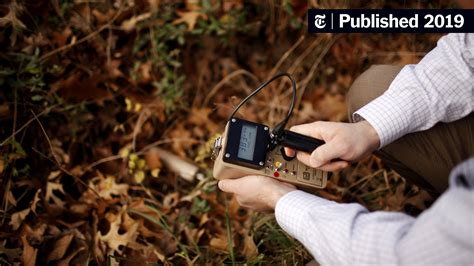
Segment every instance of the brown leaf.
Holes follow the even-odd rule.
[[[64,207],[65,204],[63,200],[59,197],[54,194],[53,191],[57,190],[65,194],[62,184],[53,182],[47,182],[46,189],[45,201],[48,203],[52,200],[53,204],[56,205],[60,207]]]
[[[133,242],[136,240],[139,223],[129,217],[126,218],[128,223],[127,227],[128,227],[125,233],[119,233],[119,229],[121,229],[122,221],[124,221],[125,216],[129,216],[126,212],[127,206],[123,206],[121,210],[118,215],[108,213],[107,219],[110,223],[110,228],[107,234],[103,235],[99,231],[99,238],[102,242],[106,243],[108,247],[119,254],[122,254],[123,250],[120,249],[120,246],[125,247],[127,246],[129,242]]]
[[[19,228],[26,217],[30,212],[31,210],[32,209],[28,208],[21,211],[12,214],[10,223],[8,224],[12,225],[14,231],[15,231]]]
[[[161,1],[159,0],[148,0],[149,6],[150,4],[150,9],[152,13],[156,13],[158,11],[159,7]]]
[[[8,104],[5,103],[0,105],[0,117],[5,117],[10,115],[9,107]]]
[[[63,258],[67,250],[70,245],[74,235],[72,234],[68,234],[63,236],[55,242],[54,246],[52,250],[48,255],[48,260],[49,262]]]
[[[81,247],[75,250],[69,255],[65,258],[58,262],[57,263],[56,265],[59,266],[66,266],[71,265],[70,262],[77,254],[85,249],[84,245],[83,247],[82,245]]]
[[[38,250],[30,245],[27,239],[26,235],[22,235],[21,238],[21,239],[23,246],[22,261],[23,265],[28,266],[35,266],[36,262],[36,259]]]
[[[43,223],[39,225],[33,228],[32,228],[27,224],[25,224],[22,228],[22,235],[26,235],[29,241],[36,242],[42,242],[44,238],[44,234],[48,226],[45,224]]]
[[[228,245],[227,236],[223,234],[221,234],[216,237],[214,237],[211,239],[209,244],[212,248],[217,249],[223,251],[227,251],[228,249]]]
[[[186,151],[190,150],[191,146],[194,144],[198,143],[197,141],[193,139],[190,130],[183,124],[185,123],[179,123],[169,133],[169,137],[170,136],[175,139],[179,139],[179,141],[173,141],[171,145],[173,151],[181,157],[184,158],[186,157]]]
[[[255,258],[258,254],[258,250],[256,245],[253,239],[253,236],[248,232],[244,231],[244,247],[242,252],[247,259]]]
[[[17,260],[19,259],[22,253],[21,249],[19,248],[6,248],[5,245],[7,241],[8,240],[5,240],[1,243],[0,248],[0,254],[5,254],[8,260],[8,261],[12,261]]]
[[[123,77],[124,75],[120,69],[122,62],[121,60],[110,60],[106,66],[107,68],[108,73],[111,78]]]
[[[99,188],[99,195],[105,199],[111,199],[113,194],[114,195],[126,195],[128,190],[129,186],[128,184],[117,184],[115,180],[115,177],[111,176],[108,175],[104,181]]]
[[[62,32],[53,32],[52,35],[52,41],[57,47],[61,47],[67,44],[67,42],[69,38],[72,34],[72,31],[70,27],[66,27]]]
[[[159,154],[158,149],[154,148],[149,149],[144,155],[146,161],[149,168],[150,169],[152,170],[157,169],[161,169],[162,167],[162,165]]]
[[[425,190],[421,190],[420,193],[407,199],[405,202],[405,204],[410,204],[416,207],[421,210],[425,210],[427,207],[425,202],[428,202],[433,200],[432,196],[427,192]]]
[[[13,1],[9,4],[8,9],[9,7],[9,12],[5,16],[0,18],[0,27],[4,27],[10,24],[11,24],[14,29],[16,29],[21,28],[26,29],[26,27],[24,23],[20,21],[17,17],[17,14],[21,11],[22,7],[15,2],[17,1]]]
[[[14,194],[10,191],[8,191],[6,197],[7,195],[7,198],[8,202],[12,204],[13,206],[17,206],[17,202],[13,195]]]
[[[39,202],[40,198],[39,196],[41,192],[41,189],[38,189],[35,195],[31,204],[31,209],[35,215],[36,213],[37,215],[36,211],[37,203]]]
[[[193,30],[198,19],[201,18],[207,20],[207,15],[203,13],[201,13],[197,11],[189,11],[187,12],[177,11],[177,13],[180,18],[177,19],[172,22],[174,25],[178,24],[183,23],[187,24],[189,32]]]
[[[71,74],[67,79],[61,80],[51,85],[52,89],[51,93],[58,92],[62,95],[61,96],[67,99],[73,99],[77,101],[92,100],[102,103],[104,100],[112,98],[112,94],[105,89],[100,87],[100,83],[102,83],[106,80],[107,76],[99,73],[95,73],[89,77],[84,77],[78,72],[74,72],[76,73]]]
[[[148,13],[144,13],[137,16],[133,16],[133,17],[127,20],[123,21],[123,22],[120,27],[123,30],[129,32],[133,30],[136,26],[136,24],[149,18],[153,14],[150,12],[146,12]]]

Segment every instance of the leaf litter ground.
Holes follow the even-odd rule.
[[[50,265],[89,264],[223,264],[302,264],[312,259],[307,251],[279,228],[272,215],[256,213],[241,209],[234,198],[218,191],[211,174],[212,163],[209,157],[213,139],[222,131],[226,118],[236,104],[260,83],[279,71],[289,71],[298,81],[298,102],[291,125],[320,120],[347,121],[345,94],[356,76],[373,64],[414,64],[434,46],[439,35],[388,34],[308,35],[304,26],[306,7],[333,8],[349,7],[342,1],[332,1],[321,5],[304,1],[272,1],[259,4],[240,1],[187,1],[181,2],[149,0],[145,1],[63,2],[54,0],[45,5],[32,1],[13,1],[0,7],[0,42],[4,48],[0,54],[0,83],[4,89],[0,93],[0,153],[1,197],[0,264]],[[323,197],[340,202],[358,202],[373,210],[404,211],[415,215],[427,207],[433,199],[424,191],[410,184],[375,157],[370,157],[333,176],[326,189],[314,192]],[[239,113],[247,119],[273,125],[285,115],[289,96],[288,84],[281,80],[260,94]],[[185,179],[164,163],[160,148],[200,167],[203,178]],[[354,8],[366,6],[365,0],[351,4]],[[382,7],[382,3],[374,2],[372,7]],[[393,5],[386,7],[416,7]]]

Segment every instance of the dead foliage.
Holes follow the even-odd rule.
[[[257,2],[204,0],[179,2],[166,0],[46,1],[9,0],[0,4],[0,86],[0,171],[1,181],[0,264],[48,265],[157,263],[162,264],[219,264],[226,263],[301,264],[311,259],[305,249],[279,229],[271,215],[255,213],[240,209],[235,200],[217,190],[211,174],[210,147],[214,137],[222,130],[227,116],[235,105],[259,83],[280,71],[289,71],[298,81],[298,106],[291,124],[321,120],[347,121],[344,96],[355,77],[372,64],[404,64],[417,62],[423,54],[434,46],[439,35],[389,34],[307,35],[305,13],[307,7],[330,8],[347,6],[348,1],[269,1]],[[328,188],[316,194],[339,202],[357,201],[374,210],[407,210],[407,205],[422,211],[429,197],[373,157],[334,175]],[[289,97],[288,84],[281,80],[261,93],[239,113],[248,119],[273,125],[285,114]],[[188,182],[166,167],[155,150],[157,146],[199,164],[205,177]],[[369,7],[414,7],[375,1]],[[367,1],[351,1],[351,7],[367,7]]]

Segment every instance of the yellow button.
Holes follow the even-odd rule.
[[[274,163],[275,167],[279,168],[280,166],[281,168],[282,163],[278,161]]]

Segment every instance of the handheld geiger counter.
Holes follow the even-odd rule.
[[[239,104],[230,115],[223,134],[215,140],[213,154],[214,163],[213,174],[216,179],[238,178],[248,175],[260,175],[272,177],[281,181],[308,188],[322,188],[326,186],[328,173],[305,165],[293,157],[289,157],[285,154],[284,147],[288,147],[297,151],[310,153],[319,146],[325,143],[324,141],[290,131],[284,129],[292,113],[296,97],[296,84],[293,78],[287,73],[280,73],[261,85],[243,100]],[[292,100],[287,115],[283,121],[276,125],[273,131],[265,125],[233,117],[241,106],[262,89],[274,80],[284,76],[288,77],[292,84]]]

